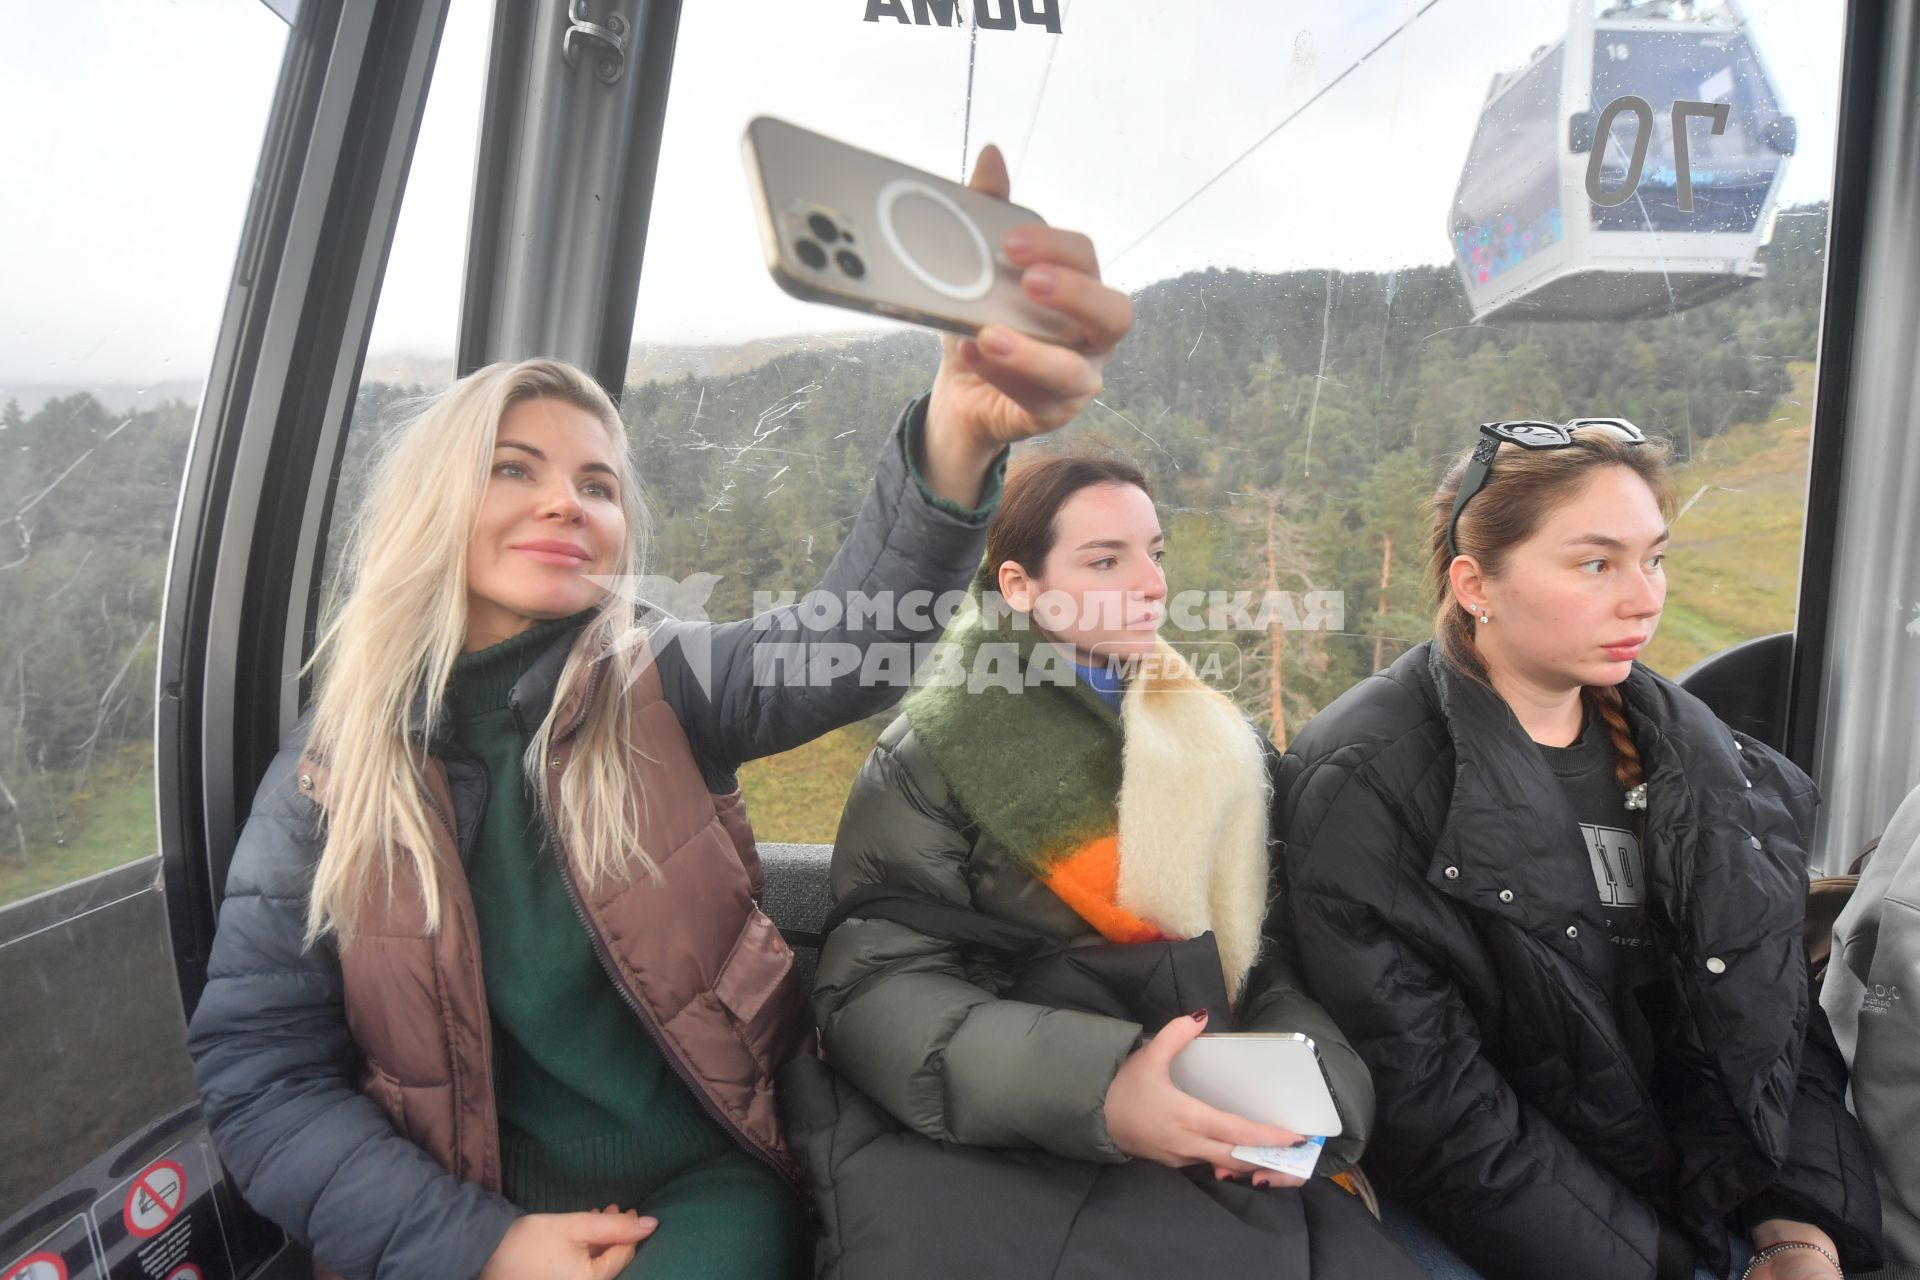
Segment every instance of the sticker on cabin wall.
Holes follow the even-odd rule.
[[[186,1193],[186,1175],[183,1166],[172,1160],[157,1161],[139,1174],[126,1191],[122,1215],[129,1233],[137,1238],[148,1239],[161,1234],[178,1216]]]
[[[233,1280],[234,1271],[217,1192],[220,1183],[208,1141],[200,1135],[159,1154],[94,1203],[93,1222],[106,1258],[108,1280]]]
[[[902,25],[950,27],[970,24],[981,30],[1013,30],[1018,26],[1036,27],[1054,34],[1062,33],[1059,0],[865,0],[863,21],[876,23],[885,20]]]
[[[84,1215],[76,1215],[52,1230],[11,1261],[0,1261],[0,1280],[84,1280],[99,1275],[98,1256],[88,1218]]]
[[[58,1255],[42,1251],[27,1256],[14,1264],[1,1276],[0,1280],[68,1280],[69,1275],[64,1262]]]

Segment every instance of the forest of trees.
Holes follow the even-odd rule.
[[[1682,459],[1736,422],[1766,423],[1792,386],[1787,367],[1816,353],[1826,214],[1820,206],[1782,211],[1763,280],[1690,312],[1627,323],[1538,323],[1514,317],[1475,327],[1452,269],[1426,266],[1385,273],[1204,271],[1160,282],[1138,293],[1136,327],[1106,369],[1106,391],[1068,438],[1091,433],[1130,453],[1153,474],[1169,539],[1169,575],[1176,589],[1342,591],[1347,629],[1239,637],[1246,663],[1234,696],[1281,736],[1342,689],[1430,632],[1422,575],[1423,503],[1444,464],[1473,439],[1473,423],[1487,418],[1619,414],[1673,440]],[[5,876],[75,859],[73,829],[97,830],[107,795],[147,795],[115,842],[151,840],[150,762],[157,627],[167,547],[194,410],[181,402],[124,415],[83,393],[0,414],[0,902],[72,875]],[[812,342],[740,374],[631,386],[622,404],[655,520],[649,571],[678,578],[697,571],[722,575],[707,608],[715,618],[744,614],[756,591],[807,590],[833,553],[865,490],[873,456],[903,404],[926,385],[938,356],[931,336],[908,331],[868,340]],[[414,389],[365,383],[342,469],[342,508],[352,503],[370,446]],[[107,866],[117,846],[89,856]]]

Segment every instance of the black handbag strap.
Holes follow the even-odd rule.
[[[882,884],[860,885],[835,907],[821,930],[826,935],[848,919],[880,919],[903,925],[923,935],[992,952],[1005,962],[1014,979],[1002,995],[1031,1003],[1127,1019],[1156,1030],[1174,1017],[1204,1005],[1215,1015],[1215,1026],[1228,1027],[1232,1016],[1215,940],[1210,933],[1185,941],[1165,940],[1154,943],[1107,943],[1076,947],[1031,927],[998,919],[923,892]]]
[[[1016,961],[1030,962],[1067,950],[1064,942],[1030,927],[998,919],[919,891],[883,884],[862,884],[837,903],[820,930],[823,938],[848,919],[878,919],[900,924],[928,936],[993,951]]]

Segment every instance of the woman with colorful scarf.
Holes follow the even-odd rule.
[[[1088,1189],[1067,1222],[1052,1221],[1038,1199],[993,1213],[995,1181],[953,1173],[952,1212],[997,1218],[960,1247],[900,1207],[914,1173],[895,1176],[884,1230],[865,1218],[847,1149],[868,1137],[840,1121],[831,1141],[794,1140],[809,1151],[827,1236],[821,1274],[876,1275],[911,1261],[920,1275],[975,1273],[1052,1275],[1166,1275],[1168,1265],[1249,1257],[1247,1231],[1258,1232],[1262,1275],[1399,1274],[1406,1265],[1350,1193],[1329,1181],[1360,1157],[1374,1105],[1368,1073],[1326,1014],[1297,988],[1290,939],[1273,935],[1269,773],[1274,751],[1225,696],[1205,685],[1157,634],[1167,606],[1161,531],[1143,473],[1118,458],[1057,456],[1021,469],[1008,482],[973,598],[856,779],[833,850],[832,888],[846,918],[825,940],[813,999],[825,1056],[835,1071],[907,1131],[874,1145],[936,1140],[948,1158],[921,1164],[938,1180],[964,1147],[1011,1148],[1009,1166],[1054,1168],[1046,1188],[1117,1165],[1146,1191],[1147,1217],[1180,1198],[1208,1197],[1197,1221],[1221,1224],[1141,1247],[1139,1215],[1112,1223],[1106,1247],[1086,1241],[1108,1192]],[[848,905],[872,898],[877,886],[1080,948],[1213,937],[1206,963],[1224,983],[1224,1007],[1154,1025],[1016,998],[1020,967],[1002,955]],[[1173,1086],[1168,1065],[1182,1047],[1208,1029],[1304,1033],[1316,1043],[1342,1119],[1308,1185],[1236,1158],[1236,1145],[1289,1145],[1295,1135],[1205,1106]],[[788,1131],[808,1127],[811,1103],[793,1102]],[[1056,1263],[1087,1253],[1086,1271]]]

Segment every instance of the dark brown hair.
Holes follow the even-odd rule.
[[[1675,505],[1669,469],[1670,448],[1664,440],[1630,445],[1602,427],[1576,430],[1574,447],[1532,451],[1510,443],[1500,445],[1484,487],[1463,508],[1454,536],[1459,553],[1476,559],[1484,576],[1497,577],[1504,568],[1508,551],[1533,536],[1552,510],[1569,501],[1602,467],[1623,466],[1647,483],[1664,517],[1671,521]],[[1468,449],[1450,467],[1433,498],[1428,545],[1428,580],[1436,601],[1435,634],[1443,656],[1456,671],[1487,684],[1488,674],[1478,655],[1473,620],[1453,599],[1449,571],[1455,553],[1448,546],[1448,517],[1473,453]],[[1606,724],[1618,758],[1616,777],[1623,789],[1644,782],[1644,773],[1616,686],[1587,686],[1582,694],[1588,708]]]
[[[1018,466],[1008,476],[1002,501],[988,525],[986,557],[978,577],[983,589],[997,590],[999,569],[1009,560],[1019,565],[1030,577],[1039,575],[1056,538],[1055,519],[1061,507],[1079,490],[1100,485],[1132,485],[1153,496],[1147,475],[1125,455],[1115,453],[1050,454]]]

